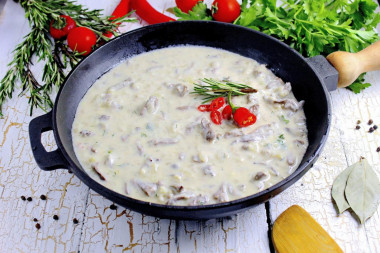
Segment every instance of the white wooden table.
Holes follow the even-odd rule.
[[[379,129],[371,134],[367,133],[369,127],[365,123],[370,119],[380,126],[380,71],[367,74],[367,80],[373,85],[357,96],[344,88],[331,93],[333,113],[331,131],[322,155],[312,169],[298,182],[266,204],[260,205],[230,218],[198,222],[166,220],[144,215],[119,207],[115,210],[110,209],[111,202],[90,189],[76,177],[65,170],[46,172],[39,169],[34,161],[29,143],[28,126],[30,119],[26,97],[17,97],[18,92],[4,106],[4,117],[0,122],[0,252],[122,252],[126,251],[141,252],[271,252],[268,231],[270,220],[274,221],[284,210],[294,204],[298,204],[307,210],[337,242],[345,252],[380,252],[380,213],[379,209],[364,225],[360,225],[348,212],[338,216],[331,199],[331,186],[334,179],[344,168],[358,161],[360,156],[366,157],[380,176],[380,152],[375,152],[380,143],[380,134]],[[11,52],[29,30],[22,8],[12,1],[8,0],[0,17],[0,79],[5,75],[6,65],[12,58]],[[111,14],[118,1],[78,1],[92,8],[104,8],[107,15]],[[150,1],[158,8],[165,9],[174,5],[174,0]],[[42,137],[46,146],[54,147],[53,135],[48,134]],[[361,130],[354,130],[357,119],[363,121]],[[125,31],[141,26],[140,24],[128,25],[121,30]],[[31,197],[33,201],[23,201],[20,196]],[[34,217],[41,226],[40,230],[36,230]],[[39,199],[42,194],[47,195],[47,200]],[[35,68],[40,73],[41,66],[37,64]],[[37,110],[33,116],[44,114]],[[53,215],[58,215],[58,220],[53,220]],[[74,218],[78,220],[78,224],[73,223]]]

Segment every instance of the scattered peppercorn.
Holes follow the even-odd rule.
[[[380,152],[380,145],[378,148],[377,146],[376,152]]]
[[[74,218],[73,221],[74,224],[78,224],[79,223],[78,219]]]
[[[24,202],[26,199],[26,197],[25,196],[21,196],[21,198]]]
[[[53,218],[54,220],[58,220],[59,219],[58,215],[54,215]]]
[[[368,122],[368,125],[370,125],[374,122],[373,121],[371,118]]]
[[[40,198],[42,200],[46,200],[46,196],[45,195],[41,195]]]
[[[355,129],[358,130],[361,128],[358,124]]]
[[[373,126],[374,130],[377,130],[379,128],[377,127],[379,126],[375,125]]]
[[[112,210],[116,210],[117,208],[117,206],[113,204],[110,206],[111,211]]]
[[[370,133],[374,132],[374,128],[372,127],[370,127],[368,131]]]
[[[27,199],[29,202],[33,200],[31,199],[33,198],[29,197]]]
[[[68,170],[68,173],[70,174],[74,173],[70,170]]]
[[[359,120],[357,120],[357,124],[360,124],[362,122]]]
[[[38,223],[36,223],[35,227],[38,229],[42,228],[40,227],[42,226]]]
[[[34,218],[33,221],[36,222],[39,220],[36,218]]]

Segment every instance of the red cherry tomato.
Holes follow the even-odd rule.
[[[224,105],[225,101],[223,97],[218,97],[220,98],[217,98],[213,100],[212,101],[210,105],[210,110],[212,111],[220,109],[223,105]]]
[[[70,16],[64,15],[60,15],[60,16],[59,20],[52,20],[50,24],[50,28],[49,31],[51,35],[54,39],[60,39],[66,36],[70,31],[76,27],[76,23]]]
[[[240,107],[234,112],[233,117],[236,123],[241,127],[245,127],[251,125],[255,123],[257,118],[256,117],[253,113],[251,113],[248,109],[243,107]]]
[[[212,5],[211,9],[213,18],[217,21],[225,22],[230,23],[237,19],[241,12],[240,5],[236,0],[215,0]]]
[[[92,48],[96,43],[97,38],[95,33],[91,30],[89,28],[83,27],[78,27],[72,30],[71,30],[69,34],[68,33],[67,41],[69,46],[71,50],[81,53],[84,53],[81,55],[88,55],[92,50]]]
[[[210,116],[211,119],[214,124],[219,125],[222,123],[222,119],[221,114],[219,111],[213,110],[215,111],[211,111]]]
[[[203,0],[177,0],[175,1],[178,8],[183,12],[187,13],[199,2],[203,2]]]
[[[222,111],[222,118],[225,119],[230,120],[232,117],[232,110],[230,106],[231,105],[227,105]]]
[[[204,105],[202,105],[198,106],[198,110],[202,112],[207,112],[211,111],[210,106],[211,105],[206,104]]]

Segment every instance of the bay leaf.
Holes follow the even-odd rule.
[[[380,195],[380,183],[378,178],[376,174],[368,163],[366,159],[361,159],[358,163],[354,164],[351,172],[348,177],[346,186],[345,191],[345,195],[348,203],[352,209],[356,214],[359,218],[361,223],[364,223],[366,219],[372,216],[377,209],[379,203]]]
[[[359,166],[356,164],[350,166],[341,172],[335,179],[332,186],[332,191],[331,193],[334,200],[337,206],[339,214],[340,214],[349,208],[350,206],[347,201],[345,195],[345,191],[347,180],[354,166]]]

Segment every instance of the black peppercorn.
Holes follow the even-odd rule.
[[[36,218],[34,218],[33,221],[36,222],[39,220]]]
[[[378,148],[377,146],[376,152],[380,152],[380,145]]]
[[[38,223],[34,226],[38,229],[42,228],[40,227],[42,226]]]
[[[360,124],[362,122],[359,120],[357,120],[357,124]]]
[[[59,219],[58,215],[54,215],[53,218],[54,220],[58,220]]]
[[[373,126],[374,130],[377,130],[378,126],[376,125]]]
[[[374,122],[373,121],[371,118],[368,122],[368,125],[370,125]]]
[[[373,126],[372,128],[371,126],[368,131],[370,133],[372,133],[374,130]]]
[[[26,199],[26,197],[25,196],[21,196],[21,198],[24,202]]]
[[[111,211],[112,210],[116,210],[117,208],[117,206],[113,204],[110,206]]]
[[[46,200],[46,196],[45,195],[41,195],[40,198],[42,200]]]
[[[355,129],[358,130],[361,128],[358,124]]]
[[[79,223],[78,219],[74,218],[73,221],[74,224],[78,224]]]
[[[29,202],[33,200],[31,199],[33,198],[29,197],[27,199]]]

